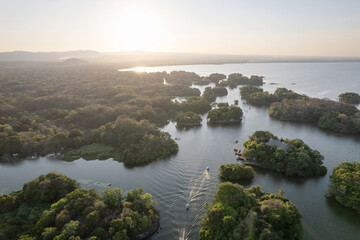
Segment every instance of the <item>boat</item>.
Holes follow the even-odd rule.
[[[209,167],[207,167],[206,170],[209,171]]]
[[[186,205],[186,210],[189,210],[190,206],[188,202]]]

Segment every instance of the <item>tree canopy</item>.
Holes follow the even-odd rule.
[[[252,239],[256,240],[275,239],[283,239],[292,240],[303,239],[303,231],[301,223],[301,216],[295,205],[285,198],[278,194],[272,194],[261,191],[260,186],[255,186],[248,189],[243,189],[242,185],[226,182],[219,185],[215,198],[211,206],[207,206],[207,211],[202,221],[203,228],[200,231],[200,240],[211,240],[216,239],[220,240],[235,239]]]
[[[217,108],[213,109],[208,112],[207,119],[208,119],[210,123],[226,123],[241,122],[243,114],[243,113],[240,107],[236,106],[229,106],[228,103],[217,103]]]
[[[340,164],[340,165],[333,169],[332,175],[330,176],[330,180],[329,195],[335,198],[338,202],[347,207],[352,208],[359,212],[360,210],[360,162],[356,163],[357,162],[345,162]]]
[[[253,135],[249,136],[249,139],[243,143],[244,149],[242,156],[246,158],[246,161],[255,165],[263,168],[275,170],[280,172],[284,172],[287,176],[300,176],[305,177],[325,175],[327,171],[325,166],[323,166],[323,161],[324,157],[316,150],[312,149],[300,139],[283,139],[279,140],[278,137],[267,131],[256,131]]]
[[[78,188],[78,183],[74,180],[55,172],[42,176],[25,184],[22,190],[5,195],[0,195],[0,239],[31,239],[35,240],[40,239],[48,240],[77,239],[120,239],[135,239],[140,234],[145,233],[157,226],[158,216],[154,209],[151,195],[143,192],[142,188],[130,190],[125,198],[120,188],[114,189],[106,189],[102,192],[102,196],[92,189],[91,190]]]

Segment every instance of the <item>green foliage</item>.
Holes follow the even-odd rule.
[[[226,182],[219,185],[215,198],[211,206],[208,206],[207,211],[202,221],[203,228],[200,231],[200,240],[225,239],[251,239],[255,240],[272,239],[285,239],[294,240],[303,238],[303,232],[301,224],[301,216],[295,206],[287,199],[279,195],[262,192],[258,185],[249,189],[245,189],[240,185]]]
[[[329,195],[334,197],[338,202],[347,207],[353,208],[357,211],[360,211],[360,163],[352,162],[346,162],[341,164],[333,169],[333,173],[330,177]]]
[[[285,88],[277,88],[274,93],[273,95],[266,91],[264,93],[263,90],[259,88],[252,86],[245,86],[241,88],[240,87],[240,92],[242,99],[246,99],[247,103],[252,104],[258,106],[268,106],[275,102],[279,102],[283,100],[284,99],[300,99],[308,97],[305,95],[301,95],[294,92]]]
[[[212,109],[212,110],[208,112],[207,118],[210,122],[211,123],[226,123],[237,122],[241,122],[242,117],[243,113],[240,107],[234,106],[230,106],[226,103],[219,103],[217,104],[218,108]]]
[[[80,158],[82,158],[88,160],[92,160],[97,159],[104,160],[113,157],[115,152],[114,148],[106,145],[94,143],[92,144],[82,146],[78,149],[65,152],[64,157],[63,155],[63,160],[68,161],[76,160]]]
[[[269,113],[270,116],[281,120],[295,121],[304,122],[317,122],[320,118],[322,116],[330,112],[337,112],[342,113],[348,115],[353,115],[359,111],[354,106],[325,99],[309,98],[302,98],[304,99],[292,100],[285,99],[278,103],[274,103],[270,106]]]
[[[184,113],[179,113],[176,119],[177,124],[176,126],[180,128],[188,127],[197,126],[201,125],[202,118],[198,114],[191,112],[188,112]]]
[[[263,77],[261,76],[252,76],[249,78],[239,73],[233,73],[228,76],[228,79],[221,82],[220,85],[227,86],[234,88],[238,86],[239,85],[255,85],[260,86],[258,85],[263,85]]]
[[[243,143],[244,149],[242,156],[245,157],[247,162],[257,166],[282,172],[289,176],[300,176],[305,177],[325,175],[327,171],[323,165],[323,157],[317,150],[313,150],[300,139],[292,139],[278,140],[278,137],[267,131],[257,131],[251,136],[249,136],[249,140]],[[269,142],[270,139],[273,142]]]
[[[46,175],[42,175],[35,179],[29,182],[24,184],[22,192],[23,192],[24,200],[27,202],[33,203],[37,202],[42,203],[51,203],[56,201],[63,197],[68,193],[73,191],[77,188],[79,184],[77,181],[56,172],[51,172]]]
[[[103,129],[109,124],[115,124],[117,118],[126,116],[132,120],[139,122],[146,120],[161,127],[174,119],[178,112],[189,112],[204,113],[211,109],[210,103],[200,97],[199,89],[191,88],[192,83],[201,79],[197,74],[181,71],[168,73],[164,72],[152,73],[114,72],[112,68],[97,66],[80,68],[38,68],[0,69],[0,160],[5,157],[22,158],[27,157],[40,156],[56,152],[65,154],[65,160],[71,160],[81,157],[92,159],[96,158],[104,159],[111,157],[134,164],[147,162],[166,157],[177,151],[174,143],[164,134],[159,138],[157,130],[152,138],[148,133],[144,133],[145,138],[151,138],[154,147],[162,149],[153,154],[145,151],[135,157],[135,161],[128,160],[131,156],[122,148],[118,149],[111,144],[104,144],[96,129]],[[171,102],[173,96],[190,97],[188,101],[181,103]],[[93,144],[102,144],[104,149],[97,153]],[[148,144],[136,143],[139,149],[149,148]],[[106,147],[114,147],[113,151]],[[168,84],[163,84],[165,78]],[[163,143],[162,147],[155,146]],[[139,160],[145,155],[144,160]],[[79,150],[82,146],[86,146]]]
[[[203,93],[202,98],[203,98],[210,103],[215,101],[216,100],[216,96],[213,91],[211,87],[206,87]]]
[[[328,129],[333,131],[342,133],[359,134],[360,132],[360,112],[354,115],[349,116],[345,114],[336,112],[330,112],[319,118],[318,125],[321,128]]]
[[[132,165],[141,163],[145,163],[170,156],[178,151],[178,146],[168,133],[162,132],[156,128],[156,126],[146,121],[138,122],[126,117],[120,117],[113,123],[109,123],[105,126],[93,131],[93,138],[100,143],[114,148],[116,152],[115,159],[119,161],[123,161],[125,164]]]
[[[183,112],[192,112],[200,114],[208,112],[211,108],[211,106],[210,104],[205,98],[201,97],[191,97],[187,99],[187,100],[180,103],[179,102],[175,102],[176,109]]]
[[[123,201],[122,190],[119,188],[115,188],[117,189],[106,189],[103,191],[102,192],[102,198],[104,202],[109,208],[114,209],[121,209],[121,208]]]
[[[360,104],[360,95],[356,93],[350,92],[345,92],[347,93],[343,93],[339,95],[339,99],[341,103],[342,102],[352,104]]]
[[[228,180],[235,180],[233,181],[244,179],[249,179],[253,178],[255,173],[252,167],[238,164],[229,164],[225,165],[221,165],[219,169],[219,174],[221,178]]]
[[[62,198],[58,199],[59,194],[54,191],[48,192],[47,203],[27,203],[23,196],[23,191],[1,196],[2,201],[9,201],[9,196],[15,196],[18,203],[15,207],[12,205],[9,211],[0,213],[0,236],[6,236],[6,239],[24,239],[65,240],[72,239],[76,240],[85,239],[108,239],[121,237],[119,239],[134,239],[140,234],[146,232],[153,227],[158,218],[153,206],[152,197],[149,193],[144,193],[142,188],[132,190],[128,194],[124,203],[121,189],[105,189],[102,197],[94,190],[80,189],[76,188],[69,192]],[[23,186],[35,185],[44,180],[50,174],[40,177],[25,184]],[[75,181],[57,173],[49,173],[56,176],[60,176],[68,182],[77,182]],[[59,185],[63,185],[66,183],[59,181]],[[61,187],[58,187],[58,191],[61,191]],[[56,182],[56,178],[51,180]]]
[[[213,73],[211,74],[206,78],[208,78],[210,82],[217,83],[221,80],[226,79],[226,75],[224,74],[217,73]]]

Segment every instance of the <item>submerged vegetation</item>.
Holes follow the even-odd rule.
[[[213,109],[212,110],[208,112],[207,119],[208,119],[210,123],[232,123],[241,122],[243,114],[243,113],[240,107],[236,106],[231,106],[230,107],[228,103],[217,103],[217,108]]]
[[[360,162],[356,163],[357,162],[344,162],[337,167],[333,169],[333,173],[330,177],[330,182],[329,195],[335,198],[338,202],[347,207],[353,208],[360,213]]]
[[[226,182],[219,185],[215,198],[211,206],[207,206],[207,211],[202,221],[203,228],[200,231],[200,240],[210,240],[217,239],[221,240],[230,239],[251,239],[255,240],[276,239],[283,239],[292,240],[303,239],[303,231],[301,223],[301,216],[294,204],[280,194],[272,194],[261,191],[260,186],[255,186],[245,190],[241,185]]]
[[[235,164],[237,163],[233,164],[221,165],[219,169],[219,173],[220,177],[226,180],[233,181],[244,179],[249,179],[253,178],[255,173],[252,167],[240,164]]]
[[[323,163],[324,158],[317,150],[313,150],[300,139],[279,139],[271,133],[267,131],[256,131],[253,135],[249,136],[249,140],[244,142],[243,145],[245,148],[242,156],[245,157],[247,163],[255,165],[264,168],[283,172],[288,176],[300,176],[305,177],[325,175],[327,170]]]
[[[142,188],[133,190],[127,193],[127,195],[124,199],[121,188],[113,189],[105,189],[101,196],[93,189],[90,190],[78,188],[78,184],[75,180],[55,172],[51,172],[25,184],[22,190],[5,195],[0,195],[0,239],[24,239],[33,240],[42,239],[46,240],[79,239],[134,239],[140,234],[146,233],[157,226],[158,216],[153,207],[151,194],[143,193]]]

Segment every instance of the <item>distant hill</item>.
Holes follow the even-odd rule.
[[[55,52],[30,52],[24,51],[4,52],[0,53],[0,61],[27,61],[48,62],[50,61],[55,62],[60,62],[64,60],[64,59],[73,58],[91,58],[102,54],[100,53],[95,51],[87,50],[79,50],[77,51]]]
[[[125,68],[140,66],[180,65],[195,64],[216,64],[239,63],[257,63],[280,62],[360,62],[360,57],[326,57],[322,56],[318,57],[312,56],[286,56],[264,55],[235,55],[213,54],[181,53],[150,52],[144,51],[118,52],[108,52],[104,53],[88,50],[81,50],[77,51],[55,52],[28,52],[24,51],[6,52],[0,53],[0,67],[6,65],[24,65],[25,63],[33,65],[36,62],[42,62],[43,64],[56,63],[60,63],[64,62],[64,65],[77,65],[86,63],[93,64],[114,64],[118,67]]]
[[[75,58],[70,58],[68,59],[67,59],[61,62],[62,65],[71,66],[87,64],[88,62],[81,59]]]

